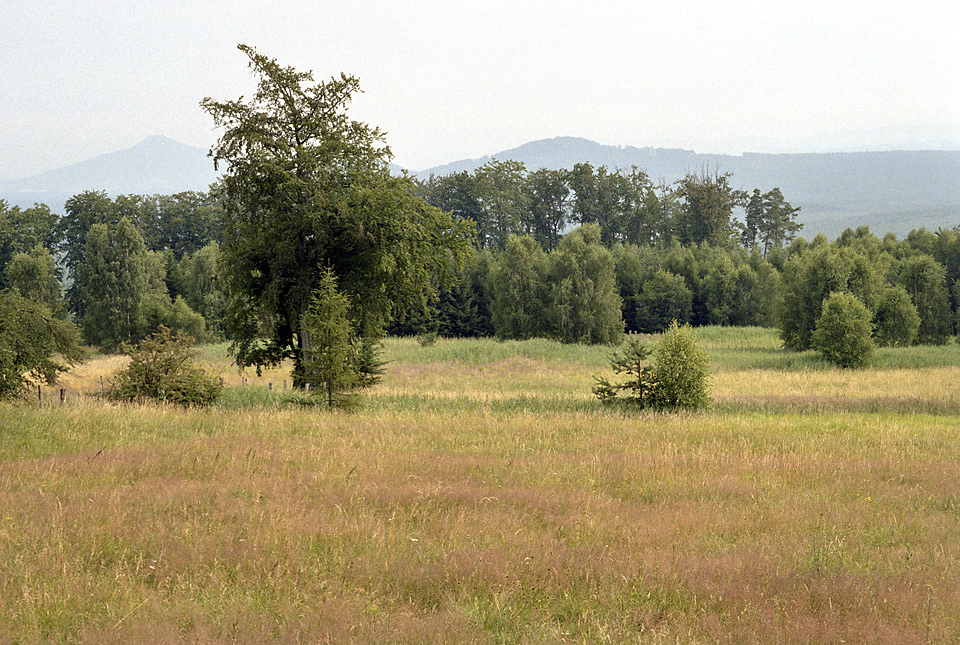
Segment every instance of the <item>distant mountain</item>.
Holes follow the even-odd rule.
[[[29,207],[38,202],[45,203],[56,212],[62,212],[64,202],[72,196],[86,190],[102,190],[113,196],[121,194],[173,194],[189,190],[204,191],[217,179],[212,162],[205,150],[180,143],[159,134],[147,138],[131,148],[98,156],[91,159],[31,177],[0,182],[0,197],[12,205]]]
[[[780,187],[788,202],[801,207],[800,221],[805,225],[802,234],[809,239],[821,232],[833,238],[846,228],[867,225],[879,236],[891,231],[901,237],[914,228],[950,228],[960,224],[960,151],[912,151],[782,154],[747,153],[742,155],[699,154],[690,150],[609,146],[580,138],[562,137],[533,142],[483,158],[459,161],[416,173],[420,178],[473,170],[492,159],[522,161],[529,170],[569,168],[580,162],[625,169],[636,166],[642,169],[656,182],[663,180],[670,184],[688,173],[705,169],[732,173],[733,186],[747,190]]]

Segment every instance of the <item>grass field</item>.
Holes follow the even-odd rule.
[[[547,341],[442,340],[430,347],[394,338],[386,343],[387,374],[356,412],[332,411],[284,403],[283,370],[256,375],[231,369],[224,345],[204,348],[202,358],[228,385],[220,402],[206,410],[108,404],[93,396],[123,360],[98,356],[65,378],[67,404],[0,405],[0,642],[617,643],[808,642],[960,643],[960,345],[880,351],[871,371],[840,371],[824,365],[815,355],[783,352],[772,330],[709,328],[697,331],[711,356],[713,405],[705,412],[667,415],[602,408],[590,394],[594,374],[607,374],[608,347],[565,346]]]

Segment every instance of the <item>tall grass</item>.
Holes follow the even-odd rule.
[[[433,348],[394,338],[386,342],[387,374],[358,411],[332,411],[285,404],[281,371],[241,376],[217,348],[202,355],[229,380],[223,401],[205,410],[109,403],[74,395],[61,408],[0,404],[0,642],[389,642],[400,643],[653,642],[960,642],[960,362],[953,347],[900,355],[899,364],[856,372],[811,365],[763,367],[781,352],[771,331],[715,329],[698,331],[712,358],[714,404],[707,412],[672,415],[604,408],[591,397],[592,374],[606,371],[608,348],[567,347],[548,342],[440,341]],[[74,387],[111,364],[85,365]]]

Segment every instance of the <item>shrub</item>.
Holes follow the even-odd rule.
[[[827,361],[844,368],[864,367],[870,362],[874,348],[872,337],[873,326],[870,312],[857,297],[845,292],[833,292],[825,299],[821,315],[817,320],[811,339],[813,348],[821,354]]]
[[[874,336],[878,346],[910,346],[916,338],[920,324],[920,317],[906,290],[901,286],[894,286],[886,289],[882,295],[875,316],[876,322]]]
[[[661,337],[654,353],[653,377],[656,385],[652,393],[651,403],[653,407],[661,409],[699,409],[704,407],[710,402],[707,394],[708,360],[706,353],[695,338],[691,327],[687,324],[681,326],[674,320]]]
[[[689,324],[681,326],[674,320],[661,337],[653,353],[654,361],[652,367],[645,364],[652,352],[636,339],[628,340],[627,347],[614,353],[610,364],[616,374],[625,374],[629,376],[625,382],[613,383],[602,377],[595,377],[596,384],[592,392],[604,403],[621,402],[642,408],[652,408],[664,410],[697,409],[707,406],[709,399],[707,394],[708,366],[707,355],[695,338]]]
[[[144,339],[135,349],[125,348],[131,355],[131,363],[117,374],[109,395],[113,400],[132,401],[149,399],[183,405],[207,405],[218,397],[222,388],[218,379],[208,374],[201,368],[193,364],[194,354],[192,348],[193,338],[186,336],[173,336],[169,328],[162,326],[158,332]]]

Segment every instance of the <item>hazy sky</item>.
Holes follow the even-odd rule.
[[[354,101],[350,116],[385,129],[397,163],[412,170],[492,153],[535,139],[571,135],[610,144],[690,148],[699,152],[784,151],[960,147],[960,2],[951,1],[830,2],[630,1],[556,2],[510,1],[212,1],[0,0],[0,179],[25,176],[130,146],[155,133],[207,149],[218,136],[198,104],[205,95],[222,101],[250,94],[255,83],[236,44],[247,43],[280,62],[325,78],[343,71],[358,76],[365,93]]]

